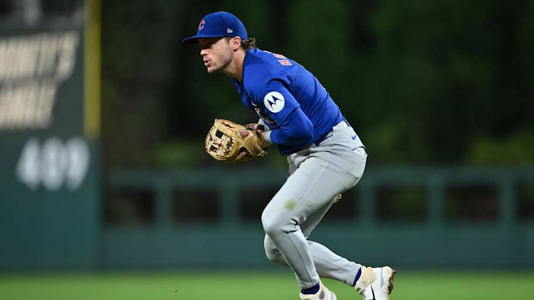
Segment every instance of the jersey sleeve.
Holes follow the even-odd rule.
[[[313,143],[313,125],[310,119],[304,113],[301,109],[299,103],[280,80],[273,79],[269,81],[261,93],[257,93],[256,97],[257,105],[261,107],[267,118],[277,126],[271,126],[272,130],[270,134],[270,138],[273,143],[279,145],[292,145],[304,143]]]

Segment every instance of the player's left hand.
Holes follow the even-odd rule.
[[[253,157],[261,157],[265,155],[266,144],[263,136],[263,132],[259,131],[259,126],[254,126],[253,129],[247,127],[230,121],[221,119],[216,119],[212,127],[208,132],[205,143],[205,151],[217,160],[228,161],[245,161]]]
[[[255,123],[250,123],[245,125],[246,128],[254,131],[258,133],[263,132],[267,131],[266,130],[265,126],[261,124]]]

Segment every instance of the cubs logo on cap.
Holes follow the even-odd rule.
[[[183,39],[183,43],[194,42],[200,38],[225,37],[234,37],[239,36],[242,40],[246,40],[248,37],[246,29],[243,23],[234,15],[228,12],[222,11],[217,12],[206,15],[200,22],[198,26],[197,34]]]

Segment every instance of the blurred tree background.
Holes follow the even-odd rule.
[[[298,61],[315,74],[329,91],[368,148],[370,165],[403,164],[427,165],[490,164],[532,164],[534,160],[534,0],[495,0],[485,1],[435,0],[331,1],[309,0],[234,1],[214,0],[200,1],[133,0],[129,1],[102,1],[102,53],[103,149],[107,166],[111,168],[155,167],[160,168],[184,168],[215,163],[202,151],[205,134],[215,116],[242,122],[257,121],[255,114],[244,109],[230,79],[221,74],[210,75],[206,73],[196,46],[182,46],[181,39],[196,32],[197,24],[205,14],[219,10],[233,11],[244,23],[250,36],[255,36],[259,48],[283,54]],[[270,158],[259,164],[285,164],[272,148]]]

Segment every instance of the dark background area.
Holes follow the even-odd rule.
[[[197,46],[182,46],[181,39],[195,33],[198,22],[205,14],[219,10],[231,11],[243,21],[250,35],[256,38],[259,48],[286,55],[302,64],[316,75],[329,91],[368,148],[370,166],[397,164],[424,165],[460,165],[529,164],[534,161],[534,54],[534,1],[528,1],[347,1],[102,1],[102,18],[103,142],[106,164],[110,168],[134,168],[138,167],[181,168],[214,164],[202,150],[203,139],[214,117],[228,118],[240,122],[256,122],[255,114],[243,108],[229,78],[221,74],[209,75],[205,72]],[[273,148],[270,157],[259,164],[285,164]]]

